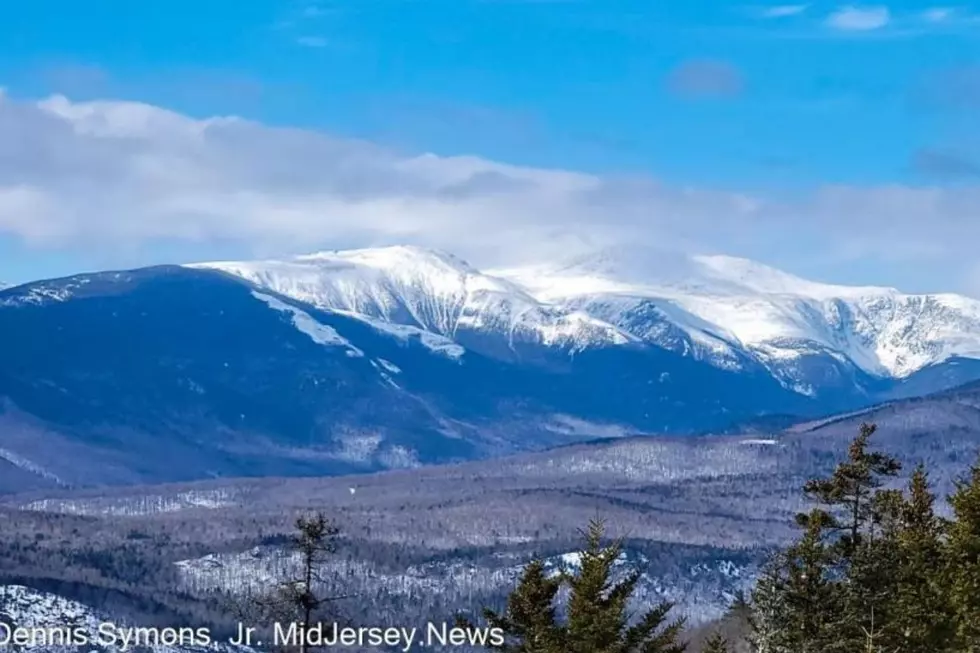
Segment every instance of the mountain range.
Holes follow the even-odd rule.
[[[839,286],[810,282],[751,261],[723,256],[672,256],[629,249],[610,250],[561,263],[482,271],[450,254],[410,246],[314,253],[285,260],[204,263],[77,275],[0,289],[0,460],[6,485],[29,486],[151,482],[235,475],[344,473],[474,459],[605,436],[718,431],[750,420],[814,417],[938,391],[980,378],[980,302],[954,294],[911,295],[887,288]]]

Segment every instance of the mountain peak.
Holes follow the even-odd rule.
[[[725,255],[699,255],[691,257],[702,275],[731,283],[753,292],[764,294],[784,294],[820,298],[855,297],[900,294],[897,289],[872,286],[848,286],[812,281],[783,271],[768,265],[744,258]]]
[[[452,254],[442,250],[410,245],[397,245],[384,247],[343,250],[327,250],[294,257],[292,260],[299,262],[319,263],[328,262],[347,262],[379,269],[402,269],[423,266],[440,268],[445,272],[454,272],[462,274],[480,274],[477,270],[467,262]]]
[[[200,264],[229,272],[288,296],[328,309],[424,328],[452,338],[461,328],[500,338],[512,348],[517,333],[541,343],[561,343],[575,349],[641,341],[708,360],[722,367],[738,366],[751,359],[771,370],[792,370],[790,384],[808,393],[804,360],[816,356],[844,363],[876,377],[901,377],[956,356],[980,359],[980,302],[955,295],[908,295],[891,288],[837,285],[812,281],[745,258],[722,255],[690,255],[630,245],[604,249],[563,262],[481,272],[450,253],[412,246],[318,252],[285,260]]]

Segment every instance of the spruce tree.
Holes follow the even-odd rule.
[[[931,490],[925,466],[920,465],[913,474],[908,487],[908,497],[901,504],[894,536],[897,559],[894,574],[891,621],[885,631],[888,645],[908,653],[942,653],[950,650],[952,634],[952,618],[948,597],[941,578],[944,562],[942,541],[944,524],[934,511],[935,498]]]
[[[729,648],[727,640],[719,634],[715,632],[707,641],[703,650],[703,653],[729,653]]]
[[[312,648],[308,641],[308,630],[332,616],[322,613],[327,605],[340,597],[327,597],[318,592],[318,586],[323,584],[324,580],[320,575],[320,571],[329,556],[336,552],[336,541],[340,530],[320,512],[307,517],[301,517],[296,520],[296,530],[291,539],[291,547],[298,555],[300,564],[296,577],[285,582],[279,588],[279,596],[287,609],[291,608],[298,617],[300,638],[299,649],[300,653],[305,653]]]
[[[592,520],[585,535],[586,546],[580,555],[580,567],[577,573],[566,576],[570,589],[564,653],[682,653],[686,647],[678,639],[684,624],[684,619],[668,621],[668,614],[673,607],[672,603],[662,602],[647,611],[631,625],[627,606],[642,575],[641,570],[632,570],[616,583],[613,579],[614,568],[623,551],[622,542],[618,540],[608,545],[602,543],[605,528],[602,520]]]
[[[887,479],[897,476],[901,469],[900,462],[887,454],[869,450],[870,439],[877,429],[876,425],[864,423],[849,447],[847,459],[838,465],[829,478],[811,480],[803,487],[806,496],[827,508],[821,515],[823,530],[834,539],[828,550],[834,558],[826,563],[843,582],[835,583],[835,613],[834,641],[826,643],[830,650],[853,651],[865,641],[868,628],[877,628],[887,616],[894,559],[888,542],[874,539],[883,523],[890,522],[897,500],[896,492],[881,489]]]
[[[860,426],[859,434],[849,446],[847,460],[839,464],[829,478],[811,480],[804,485],[804,492],[809,498],[827,506],[834,518],[827,527],[841,532],[837,547],[846,556],[853,552],[861,543],[867,528],[874,521],[874,492],[883,485],[883,479],[897,476],[901,469],[900,461],[883,453],[867,451],[870,439],[877,429],[876,425],[865,423]]]
[[[787,653],[782,644],[782,633],[786,632],[786,626],[789,620],[789,608],[786,598],[784,570],[785,570],[784,554],[780,552],[775,555],[762,569],[757,579],[749,600],[748,631],[748,642],[753,653]]]
[[[640,570],[627,570],[618,581],[614,577],[623,549],[621,541],[603,545],[604,523],[594,519],[585,534],[586,546],[580,553],[579,569],[574,572],[564,572],[556,577],[548,577],[543,561],[537,560],[529,564],[508,600],[506,611],[502,614],[485,609],[484,616],[489,626],[503,629],[506,641],[505,646],[488,648],[513,653],[683,653],[687,647],[678,640],[684,625],[684,619],[668,620],[673,603],[661,602],[633,620],[630,615],[629,602],[642,575]],[[565,619],[556,616],[556,600],[561,589],[569,589]],[[456,620],[461,627],[472,627],[466,619],[461,617]]]
[[[956,491],[949,499],[955,518],[950,526],[946,554],[948,566],[946,580],[953,613],[957,653],[980,653],[980,460],[972,468],[968,477],[957,483]]]
[[[557,575],[549,576],[542,559],[535,559],[527,565],[515,589],[508,598],[506,610],[501,614],[489,609],[484,610],[484,617],[489,627],[500,629],[504,633],[505,643],[499,646],[490,645],[489,649],[510,653],[561,653],[561,630],[557,622],[555,600],[563,580]],[[458,618],[458,626],[473,627],[465,618]]]
[[[269,587],[245,590],[240,598],[233,599],[228,607],[243,623],[264,626],[261,638],[267,641],[272,635],[272,624],[279,623],[287,627],[296,624],[296,641],[281,644],[275,651],[296,651],[303,653],[316,649],[309,640],[311,629],[341,620],[341,616],[331,603],[347,596],[328,596],[323,591],[330,581],[321,575],[328,559],[335,551],[340,529],[321,512],[296,519],[294,533],[290,536],[287,550],[297,562],[288,577]]]
[[[785,651],[795,653],[827,653],[837,649],[840,635],[839,626],[840,593],[831,576],[834,554],[825,542],[826,531],[834,522],[830,515],[818,508],[807,514],[798,516],[798,523],[805,529],[803,537],[786,551],[782,561],[782,578],[778,587],[781,615],[772,645],[774,651]]]

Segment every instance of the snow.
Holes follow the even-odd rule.
[[[502,566],[456,559],[412,565],[398,572],[389,572],[366,561],[337,557],[327,561],[323,576],[329,587],[363,596],[383,596],[392,599],[412,600],[420,594],[439,594],[451,601],[466,602],[476,595],[509,591],[524,570],[523,556],[501,551],[496,558],[510,562]],[[695,625],[719,617],[730,602],[735,591],[747,589],[753,582],[756,569],[740,566],[725,559],[703,563],[664,575],[642,574],[630,603],[636,612],[667,600],[677,603],[677,616],[684,615]],[[294,574],[300,563],[298,554],[271,547],[261,547],[238,553],[212,554],[175,563],[182,588],[194,592],[220,589],[236,594],[272,587]],[[638,551],[626,550],[614,564],[616,581],[635,565],[641,570],[649,568],[651,561]],[[552,576],[562,570],[573,572],[580,566],[581,552],[569,552],[545,559],[546,568]],[[496,542],[528,543],[526,537],[500,536]]]
[[[0,448],[0,458],[19,468],[52,481],[59,485],[66,485],[59,477],[27,459],[9,450]]]
[[[448,253],[415,247],[399,246],[385,248],[319,252],[286,260],[198,263],[189,267],[222,270],[282,295],[313,305],[320,309],[355,315],[376,327],[410,327],[453,341],[460,330],[489,331],[506,334],[510,342],[525,339],[549,345],[569,345],[581,347],[599,344],[624,344],[632,339],[614,327],[583,312],[558,310],[539,301],[511,281],[481,273],[462,260]],[[461,353],[445,340],[428,340],[422,343],[455,358]],[[405,337],[408,332],[397,328],[390,334]]]
[[[0,622],[11,623],[29,638],[29,643],[15,649],[40,653],[78,653],[98,650],[110,653],[138,650],[154,653],[184,653],[225,652],[251,653],[252,649],[224,644],[194,642],[189,639],[190,634],[179,623],[169,627],[143,627],[117,620],[86,605],[57,595],[38,591],[19,585],[0,585]],[[177,641],[175,629],[183,629],[182,644],[170,645],[152,643],[157,636],[163,641]],[[68,645],[80,638],[87,638],[89,645]],[[136,643],[148,643],[146,647],[137,647]]]
[[[55,302],[64,302],[73,298],[76,292],[81,286],[90,282],[90,277],[77,277],[69,279],[23,285],[23,292],[14,294],[8,297],[0,298],[0,306],[37,305]],[[0,291],[10,288],[0,284]]]
[[[364,355],[362,351],[358,349],[345,339],[333,328],[318,322],[307,313],[276,298],[265,294],[253,291],[253,296],[267,304],[271,308],[277,311],[291,314],[294,326],[301,332],[307,335],[316,343],[326,346],[336,346],[345,347],[349,354],[359,357]]]
[[[238,499],[233,491],[225,489],[199,491],[193,490],[171,494],[153,494],[138,496],[130,496],[118,499],[42,499],[22,505],[20,509],[42,512],[97,516],[137,517],[195,509],[217,509],[234,505]]]
[[[731,346],[748,353],[766,364],[790,361],[810,352],[822,351],[845,358],[867,372],[881,376],[905,377],[924,367],[957,356],[980,359],[980,302],[952,294],[909,295],[892,288],[835,285],[812,282],[749,260],[727,256],[670,257],[667,261],[650,262],[653,257],[642,251],[619,249],[576,260],[567,264],[496,270],[491,273],[514,281],[538,299],[558,305],[574,305],[590,312],[597,306],[607,321],[622,328],[630,309],[651,301],[671,323],[686,332],[694,343],[710,350],[709,355],[726,354]]]
[[[408,341],[416,337],[422,345],[432,351],[446,356],[453,359],[459,359],[465,353],[465,349],[446,337],[416,327],[386,322],[373,318],[345,311],[336,311],[336,313],[364,322],[380,332],[404,341]]]
[[[390,372],[396,374],[401,374],[401,369],[389,361],[381,358],[377,359],[377,363]]]
[[[749,363],[766,366],[787,386],[807,395],[816,392],[806,378],[796,378],[795,361],[810,354],[828,355],[877,376],[901,378],[952,357],[980,358],[980,301],[950,294],[913,295],[892,288],[836,285],[810,281],[746,259],[720,255],[691,256],[627,247],[609,249],[569,261],[481,271],[448,253],[413,246],[322,252],[280,261],[198,263],[191,267],[220,269],[284,296],[359,319],[399,339],[418,338],[426,347],[455,358],[463,354],[455,338],[464,330],[495,334],[512,346],[525,341],[577,350],[647,341],[728,369],[740,369]]]

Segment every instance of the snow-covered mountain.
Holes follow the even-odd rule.
[[[825,394],[829,385],[858,385],[870,393],[875,379],[904,380],[925,369],[955,359],[980,359],[980,301],[952,294],[910,295],[891,288],[839,286],[808,281],[752,261],[725,256],[678,256],[623,247],[567,262],[481,272],[452,255],[413,247],[393,247],[312,254],[285,261],[217,262],[198,265],[223,270],[293,298],[368,321],[415,326],[448,337],[466,346],[479,337],[484,348],[495,339],[512,351],[517,343],[535,343],[575,350],[642,343],[653,344],[733,371],[762,365],[786,387],[807,395]]]
[[[220,269],[300,301],[362,320],[370,324],[398,324],[420,328],[447,337],[465,339],[467,334],[488,333],[504,335],[510,345],[527,342],[581,349],[589,346],[628,343],[632,337],[618,329],[581,311],[553,307],[531,296],[517,284],[502,278],[484,274],[451,254],[414,247],[401,247],[315,253],[284,261],[219,262],[199,264],[193,267]]]
[[[556,265],[482,272],[450,255],[409,246],[308,255],[289,260],[168,266],[86,274],[19,285],[0,294],[0,488],[189,480],[208,476],[332,474],[468,460],[625,433],[693,433],[722,430],[757,419],[783,424],[787,416],[816,417],[903,396],[920,396],[980,378],[980,306],[973,300],[951,295],[914,296],[888,289],[839,287],[813,283],[743,260],[722,257],[672,258],[622,250]]]

